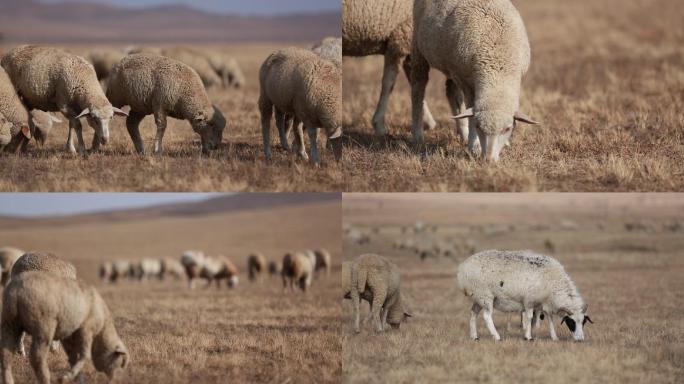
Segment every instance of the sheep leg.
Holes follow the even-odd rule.
[[[167,125],[167,120],[166,116],[163,112],[159,111],[154,113],[154,115],[157,128],[154,146],[154,153],[159,155],[162,151],[162,144],[163,138]]]
[[[426,59],[414,48],[411,58],[411,76],[412,118],[412,132],[414,143],[421,146],[424,142],[423,126],[424,114],[424,107],[425,90],[428,82],[430,66]]]
[[[87,361],[91,359],[92,337],[88,334],[81,331],[78,331],[69,338],[71,347],[69,357],[71,368],[69,372],[62,376],[62,380],[67,381],[72,380],[79,376]],[[72,361],[72,354],[77,351],[77,357],[73,363]]]
[[[3,383],[8,384],[12,384],[14,383],[12,371],[12,353],[17,352],[20,346],[21,340],[20,335],[23,333],[18,330],[8,326],[5,322],[10,320],[8,319],[3,319],[2,330],[0,340],[1,340],[0,353],[0,361],[2,369],[2,373]]]
[[[486,325],[490,333],[496,341],[502,340],[501,339],[499,334],[497,331],[493,321],[492,314],[493,310],[492,307],[492,303],[490,302],[484,309],[483,315],[485,322]]]
[[[128,116],[126,120],[126,127],[135,147],[137,154],[143,154],[145,153],[142,139],[140,135],[139,128],[140,123],[144,117],[144,115],[138,114],[131,111]]]
[[[270,129],[271,119],[273,112],[273,104],[262,94],[260,97],[258,102],[261,115],[262,136],[263,140],[263,144],[265,156],[267,160],[272,160],[272,154],[270,146]]]
[[[292,119],[288,116],[286,116],[283,112],[276,108],[275,111],[275,119],[279,134],[281,146],[285,151],[290,151],[290,147],[287,138],[287,136],[291,128],[290,125],[292,123]]]
[[[399,70],[399,58],[395,55],[388,52],[385,56],[380,98],[377,105],[372,121],[377,136],[383,136],[387,133],[385,125],[385,116],[388,105],[390,95],[394,87]]]
[[[75,337],[70,337],[72,338],[64,339],[62,342],[63,347],[68,357],[70,367],[73,367],[78,361],[79,354],[78,351],[78,347],[75,342]],[[83,383],[84,379],[82,371],[80,371],[77,376],[79,383]]]
[[[309,136],[311,155],[311,160],[316,166],[320,165],[320,158],[318,148],[317,138],[318,130],[316,127],[307,127],[307,129]]]
[[[384,308],[381,310],[381,324],[383,328],[384,329],[388,329],[387,324],[388,309]]]
[[[555,329],[555,326],[553,320],[553,316],[550,312],[546,315],[548,316],[548,320],[550,336],[553,341],[557,341],[558,339]]]
[[[470,336],[472,340],[478,340],[477,329],[477,317],[479,313],[482,308],[479,304],[475,303],[474,302],[471,308],[470,327]]]
[[[68,151],[72,153],[76,153],[76,149],[73,142],[74,136],[72,132],[75,132],[78,139],[78,153],[82,154],[85,153],[85,145],[83,141],[82,131],[82,127],[81,122],[77,119],[73,118],[69,120],[69,133],[67,143],[67,147]]]
[[[11,361],[11,354],[10,349],[3,345],[0,349],[0,361],[2,369],[2,375],[3,383],[8,384],[14,384]]]
[[[534,309],[532,308],[526,308],[524,312],[524,319],[525,339],[528,340],[532,340],[532,320],[534,316]]]
[[[50,339],[48,338],[37,336],[39,337],[34,336],[29,356],[31,365],[36,375],[38,382],[42,384],[50,384],[50,375],[48,363],[48,358]]]
[[[358,290],[352,287],[350,294],[352,303],[353,311],[353,324],[354,332],[359,334],[360,330],[360,299]]]
[[[423,101],[423,121],[426,130],[433,130],[436,126],[436,122],[433,117],[428,106],[426,101]],[[411,71],[411,59],[408,55],[403,62],[403,69],[406,76],[410,84],[411,81],[410,79]]]
[[[455,116],[465,112],[466,108],[465,99],[463,92],[452,79],[448,79],[446,82],[446,95],[450,105],[453,115]],[[469,136],[469,118],[464,118],[456,121],[458,126],[458,131],[464,143],[468,144]]]
[[[303,124],[296,118],[294,118],[294,135],[295,137],[293,141],[293,149],[305,161],[309,159],[308,154],[307,156],[304,140],[303,128]]]
[[[383,330],[381,313],[387,294],[385,291],[380,290],[380,291],[374,293],[372,309],[372,316],[376,324],[376,332],[382,332]]]

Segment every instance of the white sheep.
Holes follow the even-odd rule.
[[[384,66],[381,93],[375,113],[372,120],[376,134],[380,136],[386,135],[385,116],[389,101],[389,97],[394,87],[399,70],[399,64],[403,61],[403,67],[406,77],[410,80],[412,58],[408,57],[411,52],[412,24],[412,6],[413,0],[343,0],[342,4],[343,10],[342,26],[343,52],[344,56],[358,57],[372,55],[384,55]],[[423,103],[423,110],[424,124],[430,129],[434,128],[436,124],[426,103]]]
[[[202,251],[192,250],[188,250],[183,253],[180,257],[180,262],[183,266],[185,270],[189,283],[190,289],[194,289],[196,279],[200,277],[200,273],[204,264],[206,257]]]
[[[72,130],[76,133],[80,153],[84,153],[85,149],[80,118],[86,117],[88,122],[95,130],[92,146],[92,150],[98,150],[101,144],[106,144],[109,139],[109,123],[115,114],[127,116],[126,112],[112,106],[105,96],[99,83],[93,66],[83,58],[54,48],[29,45],[23,45],[10,50],[2,59],[1,64],[9,76],[28,109],[59,112],[69,119],[69,131],[67,146],[70,152],[76,152],[73,141]]]
[[[220,52],[209,51],[204,53],[205,56],[213,69],[221,79],[223,87],[243,88],[245,84],[245,77],[236,59]]]
[[[342,276],[343,280],[343,287],[349,287],[349,292],[344,292],[344,297],[352,300],[353,312],[353,326],[356,333],[360,332],[360,312],[359,308],[361,299],[367,300],[371,304],[370,316],[375,322],[376,331],[382,332],[388,323],[392,328],[399,328],[402,321],[411,315],[405,311],[400,290],[400,272],[398,267],[386,258],[375,254],[362,254],[349,265],[343,268]],[[351,282],[344,282],[345,279],[351,279]]]
[[[200,135],[201,139],[202,152],[206,154],[211,149],[217,149],[222,140],[223,131],[227,122],[219,109],[212,105],[204,87],[196,72],[187,65],[169,58],[151,54],[136,54],[125,57],[112,70],[107,89],[107,97],[116,107],[130,106],[130,111],[126,123],[128,131],[138,153],[144,153],[143,143],[139,130],[139,124],[146,115],[153,114],[157,127],[154,149],[155,154],[162,152],[162,142],[167,123],[167,117],[188,120],[194,131]]]
[[[557,314],[564,317],[561,323],[566,323],[576,341],[584,340],[583,326],[592,320],[586,315],[587,306],[573,282],[559,262],[548,256],[537,254],[531,251],[509,251],[487,250],[471,256],[459,265],[457,274],[458,286],[472,302],[470,325],[470,338],[477,340],[476,319],[479,312],[484,308],[484,319],[489,331],[495,340],[501,340],[492,320],[493,309],[505,312],[524,312],[524,321],[525,339],[532,340],[532,320],[536,311],[542,312],[548,316],[550,335],[553,340],[557,340],[552,317]]]
[[[94,67],[98,80],[102,81],[106,80],[109,76],[113,67],[125,56],[125,53],[120,50],[114,49],[99,49],[89,52],[88,57],[87,57]]]
[[[206,287],[210,286],[212,282],[216,282],[216,287],[219,288],[222,280],[225,280],[228,288],[233,288],[237,286],[239,282],[238,271],[235,265],[227,258],[223,256],[216,257],[206,257],[200,270],[199,277],[207,279],[207,283]]]
[[[168,274],[168,276],[172,276],[177,280],[181,279],[185,274],[185,270],[183,266],[177,259],[169,258],[163,258],[162,261],[162,276],[165,278]]]
[[[132,277],[131,270],[132,263],[127,260],[116,260],[112,262],[112,274],[110,278],[110,282],[116,282],[120,279],[128,278]]]
[[[324,249],[318,249],[314,251],[316,257],[315,270],[317,271],[321,270],[325,270],[326,277],[330,274],[330,270],[332,266],[331,253]]]
[[[2,247],[0,250],[0,269],[2,273],[0,282],[2,286],[6,286],[10,279],[11,275],[11,271],[14,264],[25,252],[20,249],[12,247]]]
[[[222,84],[222,80],[214,69],[207,56],[204,52],[192,48],[181,46],[174,46],[176,47],[163,48],[161,51],[161,55],[183,63],[192,68],[199,76],[203,84],[206,88],[210,88],[218,86]]]
[[[88,360],[92,359],[95,368],[113,379],[116,373],[126,368],[129,360],[128,351],[117,334],[111,314],[106,304],[96,290],[79,281],[40,271],[29,271],[12,278],[3,293],[3,305],[0,328],[0,358],[4,384],[13,384],[11,354],[18,350],[23,332],[30,334],[33,340],[30,352],[30,359],[39,383],[50,384],[50,373],[48,363],[48,354],[51,340],[60,340],[67,354],[71,368],[61,379],[70,380],[81,377],[82,370]]]
[[[161,280],[163,277],[163,264],[161,260],[148,258],[145,258],[136,263],[132,267],[132,277],[133,277],[140,281],[148,281],[152,278],[156,278]]]
[[[332,147],[336,161],[340,159],[342,154],[341,105],[342,76],[341,69],[331,62],[307,50],[299,48],[287,48],[273,53],[265,60],[260,69],[260,95],[258,103],[260,108],[264,151],[268,161],[272,158],[270,143],[270,131],[271,119],[275,111],[276,123],[283,148],[289,150],[287,135],[290,117],[294,117],[294,126],[298,128],[300,121],[308,132],[311,149],[311,161],[318,166],[320,162],[317,141],[318,128],[323,128]],[[304,158],[305,154],[302,132],[297,132],[298,137],[296,150]]]
[[[342,39],[334,37],[326,37],[319,42],[314,45],[311,49],[312,52],[323,58],[333,62],[336,65],[341,68],[342,66]]]
[[[284,256],[283,261],[282,274],[284,287],[285,289],[288,285],[293,292],[296,284],[305,293],[310,286],[313,278],[315,260],[315,255],[313,262],[311,257],[302,252],[289,252]]]
[[[414,26],[411,59],[412,70],[411,74],[413,115],[412,128],[414,141],[418,144],[424,143],[422,125],[424,96],[430,68],[436,68],[445,74],[462,92],[464,99],[459,99],[460,95],[451,95],[450,101],[452,107],[463,103],[469,108],[454,119],[470,118],[468,132],[461,131],[471,152],[476,152],[476,135],[479,139],[482,157],[487,160],[498,161],[500,151],[508,142],[517,122],[537,124],[534,120],[519,111],[521,81],[530,64],[530,47],[524,24],[518,12],[509,0],[447,0],[439,2],[416,0],[414,6]]]

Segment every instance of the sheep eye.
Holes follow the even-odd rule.
[[[503,133],[507,133],[512,130],[512,126],[508,126],[504,128]]]

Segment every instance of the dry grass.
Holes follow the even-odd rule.
[[[403,291],[415,316],[399,330],[378,334],[366,326],[358,336],[351,332],[350,305],[345,305],[342,360],[344,381],[349,383],[388,382],[404,383],[427,382],[623,383],[628,382],[673,383],[684,381],[684,324],[681,320],[684,297],[684,238],[681,232],[662,230],[660,223],[682,218],[675,208],[684,205],[682,196],[574,196],[545,194],[501,197],[501,203],[479,196],[413,196],[409,205],[408,197],[384,196],[344,197],[343,210],[344,222],[367,228],[380,226],[381,230],[368,245],[361,246],[344,241],[344,256],[347,260],[367,251],[387,255],[401,267]],[[412,252],[392,250],[392,243],[399,235],[397,225],[413,224],[416,219],[440,225],[436,237],[461,241],[471,235],[479,248],[532,249],[545,252],[544,243],[549,238],[556,247],[554,256],[562,262],[589,304],[589,313],[596,324],[587,326],[585,343],[572,343],[569,331],[563,326],[559,333],[560,341],[551,342],[546,322],[535,333],[535,342],[526,342],[518,325],[519,316],[511,316],[512,330],[506,331],[507,315],[497,312],[493,317],[504,341],[493,342],[480,316],[478,323],[480,342],[472,342],[468,336],[469,303],[456,287],[455,266],[467,256],[462,254],[453,259],[443,258],[421,262]],[[626,232],[624,223],[645,220],[657,224],[652,232]],[[487,236],[475,228],[512,223],[515,231]],[[571,220],[579,226],[576,230],[562,229],[562,220]],[[529,208],[535,200],[544,204],[540,209]],[[477,213],[463,216],[464,211]]]
[[[682,135],[683,115],[678,107],[684,103],[684,32],[681,27],[681,3],[676,0],[658,0],[546,1],[514,0],[526,24],[532,48],[532,65],[523,83],[521,106],[524,111],[543,122],[542,126],[524,126],[516,132],[512,147],[503,150],[501,162],[493,166],[470,158],[456,134],[451,112],[444,96],[444,76],[432,70],[426,98],[438,123],[437,130],[426,133],[427,152],[418,154],[410,148],[410,89],[404,76],[400,75],[391,99],[387,122],[391,138],[387,143],[374,138],[371,120],[377,101],[382,71],[382,60],[379,56],[360,59],[344,58],[344,127],[348,137],[345,153],[345,190],[350,191],[651,191],[682,190],[684,186],[684,139]]]
[[[288,44],[254,44],[211,46],[235,56],[246,76],[246,87],[241,90],[209,90],[209,96],[224,114],[228,121],[222,146],[208,157],[200,157],[199,136],[193,132],[188,122],[170,118],[164,139],[165,153],[161,156],[152,155],[151,150],[156,128],[152,116],[147,117],[141,124],[141,132],[148,156],[137,156],[122,117],[116,117],[113,122],[111,142],[102,152],[85,157],[68,155],[64,150],[68,128],[67,122],[58,125],[51,134],[45,148],[33,148],[28,156],[1,155],[0,191],[260,191],[342,191],[342,169],[328,152],[323,154],[323,166],[317,168],[276,147],[271,165],[266,163],[263,153],[260,119],[257,103],[259,93],[258,74],[260,65],[271,52]],[[82,55],[95,46],[76,46],[68,48]],[[84,130],[86,143],[89,148],[93,130],[85,125]],[[272,146],[276,145],[277,134],[274,121],[272,127]],[[299,45],[306,47],[312,43],[307,42]]]
[[[341,373],[340,309],[338,295],[339,258],[341,253],[339,202],[238,213],[185,218],[181,217],[110,223],[102,222],[16,230],[2,230],[0,244],[12,244],[25,249],[50,250],[76,264],[81,278],[96,285],[113,313],[118,331],[131,353],[132,364],[118,382],[125,383],[190,383],[243,382],[278,383],[339,382]],[[175,281],[105,285],[97,282],[97,266],[100,261],[124,258],[178,256],[184,249],[202,248],[211,254],[222,253],[232,258],[240,269],[240,285],[234,290],[212,288],[189,291],[185,281]],[[335,261],[332,276],[315,279],[310,294],[283,293],[280,279],[267,277],[262,285],[248,283],[246,271],[246,259],[249,252],[259,250],[272,260],[277,259],[288,249],[304,249],[312,247],[327,247],[332,253]],[[27,360],[17,357],[14,362],[16,382],[23,383],[34,379]],[[67,369],[66,355],[61,351],[51,356],[50,366],[54,376]],[[104,383],[105,375],[96,374],[90,362],[85,370],[88,383]]]

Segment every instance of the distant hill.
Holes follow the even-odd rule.
[[[0,34],[6,43],[30,42],[35,43],[182,43],[201,42],[205,43],[271,41],[313,41],[325,36],[340,36],[342,15],[338,12],[327,12],[312,14],[296,14],[276,16],[247,16],[214,14],[178,5],[153,7],[142,9],[131,9],[95,3],[82,3],[74,2],[47,4],[32,0],[0,0]]]
[[[278,208],[291,206],[330,202],[340,202],[341,194],[333,193],[242,193],[211,198],[197,202],[188,202],[165,204],[147,207],[107,211],[74,215],[31,218],[21,218],[0,216],[0,229],[7,228],[14,228],[63,225],[120,221],[130,221],[166,217],[197,216]]]

